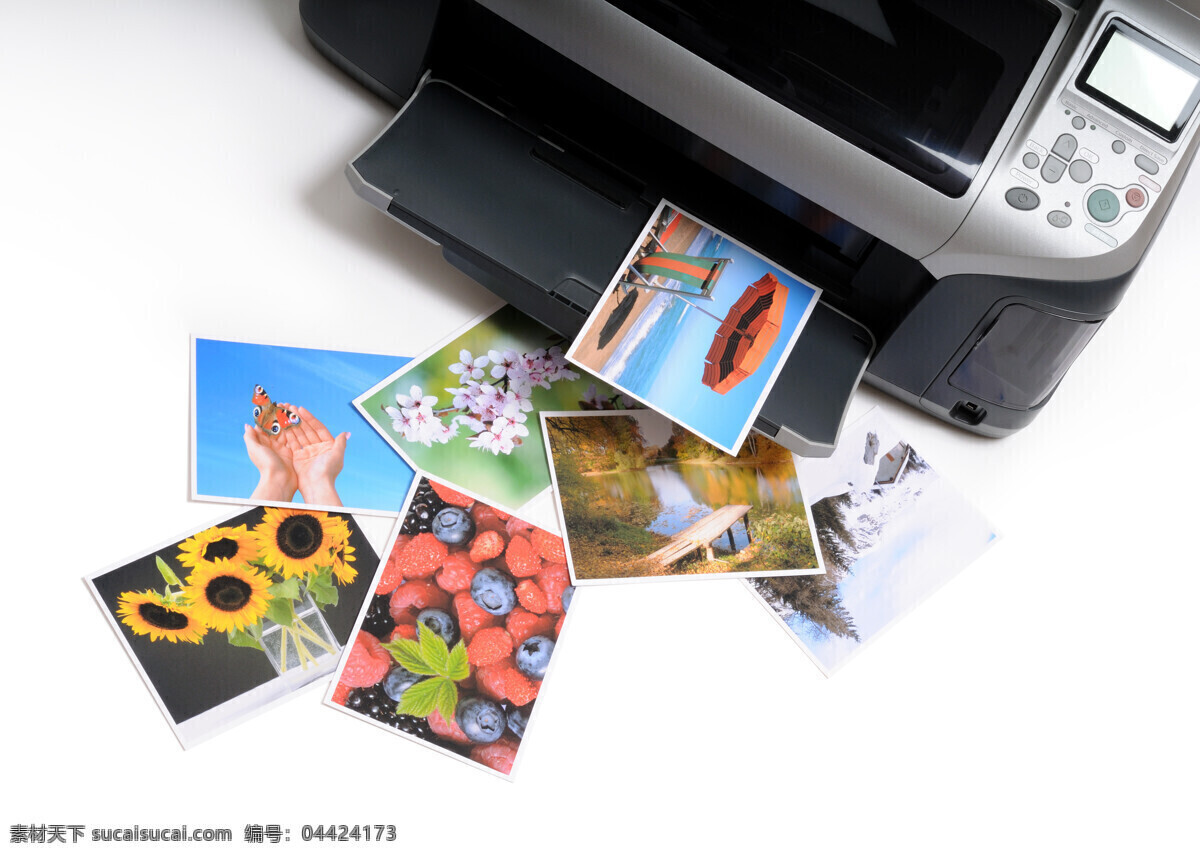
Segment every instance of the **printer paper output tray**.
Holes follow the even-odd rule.
[[[576,156],[450,84],[427,78],[393,121],[346,170],[358,194],[443,248],[444,257],[501,297],[566,336],[575,337],[643,229],[661,196],[675,202],[670,187],[647,188],[616,170]],[[802,455],[821,457],[832,455],[850,398],[864,374],[874,343],[866,327],[820,302],[794,347],[753,427]],[[721,221],[689,206],[688,212],[711,222]]]

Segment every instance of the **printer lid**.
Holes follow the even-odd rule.
[[[960,0],[606,0],[610,4],[756,90],[944,194],[955,198],[966,192],[1060,18],[1059,10],[1044,0],[1012,0],[1002,3],[964,3]]]

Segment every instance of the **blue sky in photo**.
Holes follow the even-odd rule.
[[[396,513],[404,500],[413,472],[354,407],[351,400],[406,364],[411,358],[199,339],[195,339],[195,382],[196,494],[213,497],[248,498],[258,482],[258,472],[247,455],[243,438],[244,426],[253,423],[251,399],[255,385],[262,385],[272,400],[305,407],[334,434],[350,431],[343,470],[335,486],[346,508]],[[293,501],[302,502],[298,493]]]

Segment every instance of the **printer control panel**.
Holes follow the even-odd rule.
[[[1156,202],[1176,166],[1176,156],[1193,129],[1191,121],[1200,100],[1200,64],[1119,18],[1112,18],[1104,25],[1061,93],[1009,149],[997,177],[1003,180],[999,189],[1010,212],[1008,221],[1046,251],[1053,245],[1058,256],[1088,256],[1104,253],[1132,237]]]

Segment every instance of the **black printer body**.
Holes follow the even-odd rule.
[[[823,289],[822,296],[754,425],[803,455],[830,455],[852,393],[862,379],[933,415],[980,434],[999,438],[1028,424],[1045,405],[1071,364],[1122,298],[1196,152],[1200,76],[1200,19],[1167,0],[1078,1],[841,0],[300,0],[306,32],[318,50],[401,112],[346,170],[359,195],[442,247],[447,259],[513,304],[569,337],[578,332],[661,198],[698,217]]]

